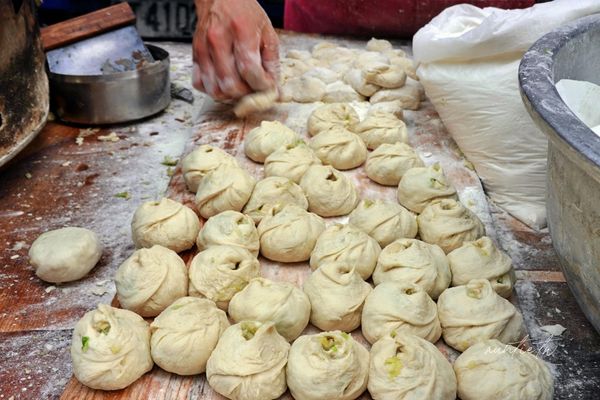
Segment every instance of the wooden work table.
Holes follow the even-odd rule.
[[[179,166],[171,166],[197,143],[214,143],[243,158],[237,151],[244,134],[261,121],[254,116],[243,121],[235,120],[227,108],[216,105],[197,93],[194,106],[175,99],[165,112],[143,121],[95,130],[49,122],[40,134],[17,158],[0,170],[0,339],[0,400],[69,398],[76,399],[181,399],[222,398],[209,389],[203,377],[177,377],[156,367],[128,389],[111,393],[90,391],[73,379],[69,351],[73,326],[83,314],[101,302],[112,303],[115,292],[113,275],[120,264],[134,249],[130,236],[130,221],[134,211],[142,202],[167,196],[189,204],[194,196],[185,192]],[[600,337],[584,317],[564,280],[547,231],[535,232],[486,201],[488,219],[484,222],[494,230],[491,235],[512,258],[518,279],[513,300],[523,313],[531,347],[550,364],[556,379],[555,399],[597,399],[600,386]],[[64,226],[82,226],[96,231],[105,246],[102,259],[90,275],[79,281],[61,285],[52,285],[39,280],[28,263],[27,251],[32,241],[42,232]],[[461,157],[430,104],[426,102],[423,113],[410,120],[418,136],[418,149],[442,149],[459,161]],[[191,53],[189,44],[161,43],[171,54],[172,80],[190,88]],[[306,48],[315,36],[282,34],[282,48]],[[466,173],[457,166],[449,176],[472,183],[474,173]],[[552,336],[540,328],[558,323],[567,329],[559,336]],[[361,41],[343,41],[348,44],[363,45]],[[291,109],[282,107],[284,114],[291,115]],[[265,117],[279,118],[278,114]]]

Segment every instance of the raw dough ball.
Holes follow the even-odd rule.
[[[45,281],[55,283],[70,282],[84,277],[97,263],[101,257],[103,248],[96,234],[88,229],[75,227],[67,227],[42,233],[31,245],[29,252],[30,263],[35,268],[37,277]]]
[[[366,50],[370,51],[381,52],[385,52],[391,50],[392,50],[392,45],[389,41],[381,39],[372,38],[367,42],[366,46]]]
[[[497,399],[510,400],[552,400],[554,384],[552,376],[545,362],[529,352],[523,351],[515,347],[504,344],[496,340],[488,340],[472,346],[459,356],[454,363],[454,369],[458,383],[458,396],[463,400]]]
[[[272,322],[244,321],[226,329],[209,359],[206,368],[206,377],[209,384],[216,392],[230,399],[236,400],[277,399],[286,391],[286,378],[285,371],[290,345],[283,337],[278,334]]]
[[[399,119],[404,119],[403,106],[402,101],[396,100],[391,101],[386,101],[373,104],[369,107],[368,114],[371,114],[377,112],[381,112],[395,115]]]
[[[208,219],[199,234],[197,240],[197,246],[200,251],[215,245],[225,245],[244,248],[249,251],[256,257],[259,251],[259,237],[253,220],[248,216],[236,211],[229,210],[218,214]]]
[[[154,362],[164,370],[181,375],[196,375],[205,372],[207,361],[225,329],[230,325],[225,312],[217,308],[213,301],[192,297],[182,297],[167,308],[151,322],[151,354]]]
[[[330,64],[340,62],[351,63],[356,55],[356,50],[350,49],[345,47],[335,46],[333,47],[328,46],[324,47],[320,47],[313,50],[312,54],[314,58],[320,60],[326,64]]]
[[[264,166],[264,172],[267,177],[274,176],[279,176],[288,178],[297,183],[298,183],[308,168],[313,165],[322,165],[320,160],[308,145],[302,141],[297,141],[296,143],[280,148],[266,158]]]
[[[322,98],[322,101],[326,103],[337,103],[342,102],[361,101],[365,98],[358,93],[349,85],[341,81],[337,81],[327,85],[326,88],[325,93]]]
[[[366,144],[369,149],[375,149],[384,143],[388,143],[392,144],[398,142],[402,142],[406,143],[408,139],[407,129],[405,123],[392,114],[381,112],[374,112],[368,114],[366,118],[358,124],[354,126],[353,130]]]
[[[495,338],[503,343],[516,343],[521,339],[523,318],[514,305],[497,294],[493,289],[489,281],[485,279],[476,279],[471,281],[466,285],[449,288],[441,294],[438,300],[438,310],[440,321],[442,325],[444,341],[452,347],[462,352],[476,343]]]
[[[284,83],[293,78],[299,77],[306,72],[311,69],[311,65],[307,63],[308,59],[302,59],[282,58],[280,61],[280,82]]]
[[[413,80],[417,81],[419,80],[413,60],[406,57],[404,52],[400,53],[393,53],[387,52],[386,54],[389,58],[391,64],[402,68],[408,77]]]
[[[392,65],[380,65],[366,70],[364,75],[366,82],[381,87],[389,89],[393,89],[403,87],[407,78],[406,74],[401,67]]]
[[[290,59],[305,60],[312,58],[312,54],[309,51],[305,50],[291,49],[293,50],[289,50],[286,54],[286,57]]]
[[[244,149],[247,156],[255,162],[264,163],[266,157],[281,147],[287,145],[294,143],[298,138],[295,132],[278,121],[262,121],[260,126],[249,131],[244,140]]]
[[[353,267],[364,280],[368,279],[372,274],[377,262],[381,249],[377,241],[361,230],[351,225],[334,224],[326,229],[319,237],[313,250],[310,259],[310,264],[312,271],[325,263],[338,262]]]
[[[152,369],[153,363],[150,352],[150,332],[149,325],[138,315],[131,311],[114,308],[104,304],[99,304],[97,309],[87,312],[76,324],[73,333],[71,349],[71,356],[73,368],[73,373],[79,382],[93,389],[108,390],[117,390],[125,388]]]
[[[286,102],[293,101],[301,103],[310,103],[320,101],[324,96],[326,92],[326,84],[319,79],[312,77],[301,76],[299,77],[290,78],[281,88],[281,101]]]
[[[274,176],[263,179],[257,182],[250,198],[243,210],[243,212],[253,219],[257,225],[265,216],[273,214],[287,204],[294,204],[306,210],[308,209],[308,202],[300,186],[288,178]]]
[[[400,88],[380,90],[372,96],[369,100],[372,103],[387,102],[397,100],[402,101],[402,108],[411,110],[415,110],[419,109],[421,95],[417,86],[406,84]]]
[[[116,272],[115,281],[117,296],[121,307],[135,312],[144,317],[154,317],[176,300],[187,295],[188,287],[188,281],[187,268],[184,262],[174,251],[159,245],[155,245],[150,248],[137,249],[128,259],[123,262]]]
[[[210,247],[199,253],[193,258],[189,270],[189,296],[204,297],[215,302],[219,308],[226,310],[232,297],[246,286],[250,280],[260,276],[260,265],[257,259],[248,251],[240,247],[219,245]]]
[[[137,248],[145,247],[146,248],[156,245],[160,245],[168,248],[176,252],[180,252],[188,249],[192,247],[200,229],[200,222],[198,217],[193,210],[176,201],[167,198],[163,198],[159,201],[152,201],[146,202],[139,206],[135,212],[131,224],[133,241]]]
[[[337,72],[325,67],[315,67],[304,73],[303,76],[307,77],[316,78],[320,80],[326,84],[329,84],[339,80],[340,76]]]
[[[351,335],[338,331],[300,336],[293,344],[290,350],[286,372],[288,385],[293,398],[297,400],[321,400],[325,399],[350,400],[358,398],[366,389],[368,377],[369,351],[353,339]]]
[[[386,55],[379,52],[373,51],[362,51],[354,59],[354,67],[363,70],[363,71],[383,65],[389,65],[389,59]]]
[[[421,167],[417,166],[404,172],[398,186],[397,197],[400,204],[414,212],[419,213],[423,212],[425,207],[435,200],[447,198],[454,199],[458,199],[454,186],[449,182],[438,162],[427,167],[423,166]]]
[[[330,166],[310,166],[300,181],[300,185],[306,195],[309,205],[309,211],[313,212],[321,216],[326,217],[345,215],[351,212],[356,206],[359,200],[357,190],[353,183],[341,172]]]
[[[417,336],[410,334],[393,332],[374,343],[371,349],[368,389],[374,400],[399,399],[422,399],[455,400],[457,387],[456,379],[452,366],[435,345]]]
[[[258,231],[260,239],[260,249],[263,256],[273,261],[288,262],[298,262],[308,260],[318,237],[325,229],[325,224],[322,218],[295,205],[285,205],[279,212],[277,212],[273,215],[265,216],[258,225]]]
[[[336,103],[332,104],[327,104],[319,107],[314,110],[309,117],[307,127],[309,135],[314,136],[324,131],[327,131],[335,127],[339,127],[351,130],[353,126],[359,122],[359,117],[353,107],[346,103]]]
[[[369,97],[371,96],[380,89],[380,86],[368,82],[363,71],[357,68],[352,68],[345,73],[343,77],[343,81],[352,87],[355,91],[364,96]]]
[[[489,237],[485,236],[475,241],[465,242],[462,246],[448,254],[448,258],[452,272],[452,286],[466,285],[471,279],[488,279],[496,292],[501,296],[507,298],[511,296],[515,278],[511,258],[495,246]]]
[[[363,164],[367,157],[367,149],[362,139],[355,134],[343,128],[334,128],[330,130],[322,132],[311,140],[310,146],[318,157],[324,164],[328,164],[338,169],[345,170],[355,168]]]
[[[241,98],[235,106],[233,110],[235,115],[238,117],[243,117],[252,114],[266,111],[273,107],[277,101],[279,94],[277,88],[249,94]]]
[[[245,170],[236,166],[224,165],[206,175],[199,185],[195,200],[198,211],[204,218],[208,218],[227,210],[241,211],[244,206],[250,197],[256,182],[254,178]]]
[[[412,147],[404,143],[399,142],[392,144],[384,143],[371,152],[367,158],[365,169],[368,177],[379,184],[393,186],[398,185],[403,175],[412,168],[419,167],[424,167],[424,164]]]
[[[452,199],[444,199],[442,200],[437,200],[426,207],[423,211],[417,218],[420,238],[424,241],[431,244],[435,244],[441,247],[446,254],[459,247],[465,242],[475,240],[485,235],[485,229],[478,217],[461,203]]]
[[[373,282],[377,285],[384,282],[393,281],[411,283],[421,286],[433,300],[437,299],[442,292],[449,287],[451,280],[451,273],[446,255],[440,247],[414,239],[398,239],[384,248],[379,257],[373,276]]]
[[[436,304],[420,286],[411,283],[397,282],[384,282],[377,286],[366,299],[362,316],[362,333],[369,342],[373,343],[393,331],[413,334],[434,343],[440,338],[442,332]]]
[[[220,166],[225,164],[234,166],[238,165],[234,157],[220,149],[209,145],[201,145],[184,157],[182,161],[182,171],[188,190],[195,193],[201,180],[210,172]]]
[[[228,312],[232,319],[236,322],[247,320],[259,321],[263,322],[272,321],[275,325],[279,334],[283,336],[286,340],[291,342],[297,338],[308,324],[311,310],[311,305],[307,295],[293,284],[286,282],[275,282],[262,278],[255,278],[241,291],[236,294],[230,302]]]
[[[349,223],[357,227],[368,234],[376,240],[382,248],[397,239],[404,238],[414,238],[418,233],[417,219],[415,215],[397,203],[378,199],[376,200],[365,199],[361,201],[349,217]]]
[[[303,289],[308,296],[312,307],[310,322],[321,330],[332,330],[337,329],[349,332],[357,328],[361,322],[361,315],[365,299],[372,290],[371,286],[361,278],[354,268],[340,262],[324,263],[316,270],[312,272],[304,284]]]

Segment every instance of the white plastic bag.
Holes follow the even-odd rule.
[[[600,86],[591,82],[567,79],[563,79],[556,83],[557,90],[562,99],[578,118],[598,135],[600,136],[600,113],[598,110],[598,104],[600,104]]]
[[[538,38],[557,27],[575,19],[600,11],[600,0],[557,0],[522,10],[507,10],[461,5],[449,7],[416,33],[413,40],[413,52],[415,60],[419,65],[417,73],[428,95],[450,133],[466,156],[474,165],[491,199],[521,221],[535,228],[542,228],[546,224],[545,201],[545,180],[547,141],[531,120],[520,98],[518,83],[518,65],[523,54]]]

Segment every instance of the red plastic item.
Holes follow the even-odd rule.
[[[285,0],[284,29],[301,32],[312,33],[367,36],[372,35],[390,37],[409,37],[447,7],[458,4],[467,3],[480,7],[497,7],[507,9],[531,7],[536,0],[485,0],[471,1],[449,0]]]

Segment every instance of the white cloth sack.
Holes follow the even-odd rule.
[[[539,4],[525,10],[504,10],[490,7],[482,9],[469,5],[460,5],[447,8],[413,36],[413,52],[419,78],[445,125],[465,155],[474,165],[491,199],[521,221],[534,228],[543,228],[546,223],[545,200],[545,180],[547,141],[544,135],[532,122],[520,98],[518,82],[518,65],[525,51],[544,34],[570,21],[600,11],[600,0],[557,0],[552,2]]]

